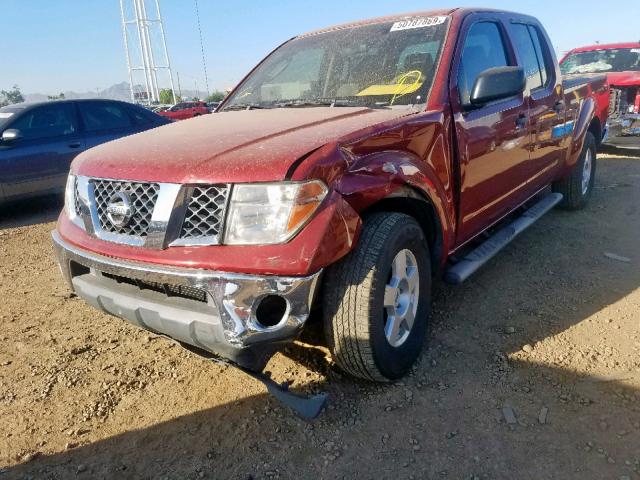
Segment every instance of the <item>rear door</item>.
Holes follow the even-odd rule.
[[[22,137],[8,144],[0,144],[0,182],[3,186],[4,195],[8,198],[34,195],[64,188],[70,164],[74,157],[86,147],[79,128],[74,105],[66,102],[45,105],[28,110],[6,127],[19,130]]]
[[[85,132],[87,148],[93,147],[109,141],[114,140],[135,133],[133,121],[125,105],[118,102],[96,101],[85,101],[77,103]]]
[[[478,75],[489,68],[518,65],[501,15],[476,14],[467,17],[461,31],[461,41],[457,49],[457,65],[453,67],[451,99],[455,125],[457,151],[459,159],[460,177],[459,221],[457,243],[461,245],[504,216],[518,204],[526,199],[526,187],[530,172],[528,166],[531,141],[528,118],[530,105],[523,95],[494,102],[478,108],[469,107],[470,93]]]
[[[532,23],[526,23],[520,20],[510,21],[509,29],[519,63],[525,70],[527,78],[527,90],[525,94],[528,98],[532,140],[529,167],[529,174],[532,190],[540,189],[552,179],[555,168],[563,161],[573,125],[565,125],[565,106],[563,100],[564,95],[560,77],[555,66],[555,56],[549,47],[548,40],[539,26]]]

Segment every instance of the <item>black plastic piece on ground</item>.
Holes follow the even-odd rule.
[[[291,392],[286,385],[281,385],[271,379],[262,372],[255,372],[241,367],[237,367],[251,377],[262,382],[266,387],[270,394],[304,418],[309,419],[314,419],[319,415],[326,404],[328,397],[328,393],[323,393],[307,396]]]
[[[305,419],[314,419],[319,415],[326,404],[328,397],[328,393],[320,393],[315,395],[307,396],[290,391],[287,384],[278,384],[262,371],[257,370],[240,365],[234,361],[216,356],[209,352],[194,347],[190,345],[178,342],[186,349],[202,357],[210,360],[216,363],[234,367],[264,384],[270,394]]]

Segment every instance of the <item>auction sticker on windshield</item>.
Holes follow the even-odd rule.
[[[437,16],[433,17],[426,17],[416,18],[400,21],[393,24],[390,30],[391,32],[396,31],[411,29],[428,27],[442,24],[446,21],[447,17],[445,16]]]

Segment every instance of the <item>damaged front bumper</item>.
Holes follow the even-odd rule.
[[[295,338],[308,319],[321,271],[307,277],[292,277],[237,274],[203,270],[169,267],[154,264],[135,262],[100,255],[76,248],[54,231],[52,235],[56,255],[64,278],[77,295],[100,310],[122,318],[138,326],[208,352],[225,357],[246,368],[261,369],[280,343]]]
[[[608,123],[607,136],[603,143],[617,147],[636,148],[640,148],[640,114],[626,114],[618,118],[610,119]]]

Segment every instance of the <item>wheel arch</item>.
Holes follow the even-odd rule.
[[[443,230],[440,219],[435,206],[430,199],[417,189],[409,185],[406,185],[397,189],[389,195],[372,204],[361,213],[363,220],[374,213],[383,212],[393,212],[406,214],[415,219],[421,227],[426,237],[430,252],[432,275],[437,276],[441,271],[442,258],[444,247]]]
[[[587,131],[592,133],[594,135],[596,143],[596,147],[599,149],[601,145],[602,141],[602,127],[600,119],[596,116],[594,116],[590,123]]]

